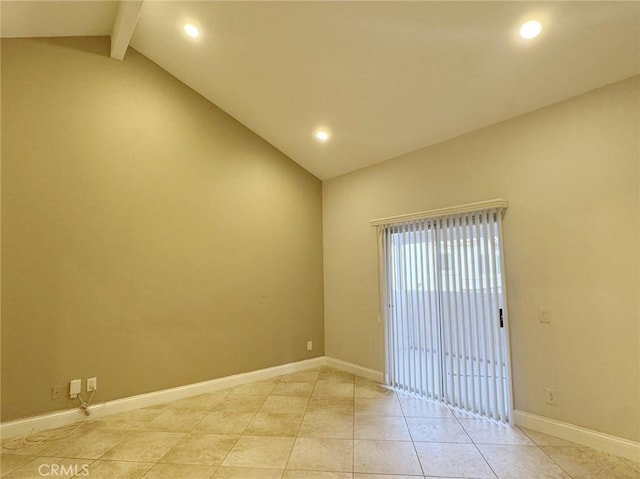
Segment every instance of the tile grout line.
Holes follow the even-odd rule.
[[[302,418],[299,425],[294,437],[294,441],[288,455],[287,460],[284,467],[282,471],[281,478],[284,477],[297,441],[300,430],[304,421],[304,418],[307,413],[311,399],[315,390],[318,380],[320,372],[319,372],[314,381],[312,390],[310,396],[308,397],[304,412],[302,414]]]
[[[399,397],[397,391],[394,391],[395,396],[400,406],[400,410],[402,411],[403,419],[413,447],[414,452],[419,465],[422,472],[422,476],[425,477],[426,473],[419,456],[413,435],[409,426],[405,412],[402,402]]]
[[[352,416],[352,464],[351,473],[352,479],[356,473],[355,468],[355,462],[356,446],[355,441],[356,439],[355,432],[356,410],[355,412],[356,404],[356,392],[357,382],[356,377],[354,374],[353,390],[353,394],[352,399],[353,403]]]
[[[574,477],[552,456],[544,449],[544,447],[557,448],[567,448],[588,449],[592,449],[578,444],[574,445],[548,446],[539,445],[523,428],[517,427],[524,435],[528,437],[537,448],[553,462],[570,478],[574,479]],[[635,470],[637,469],[630,465],[623,459],[618,456],[607,454],[610,456],[617,459],[621,463],[633,470],[635,472],[640,472]]]
[[[185,437],[182,438],[174,445],[162,456],[155,462],[154,466],[147,471],[143,474],[142,478],[144,478],[155,465],[162,464],[174,464],[172,463],[161,463],[162,459],[168,455],[178,444],[190,436],[200,423],[213,412],[214,412],[216,407],[223,401],[228,398],[231,392],[234,388],[229,388],[226,394],[219,400],[215,402],[212,409],[209,409],[207,415],[203,416],[202,419],[192,426],[192,428],[187,431]],[[212,463],[211,467],[216,467],[211,477],[216,473],[219,468],[219,465],[213,465]],[[238,441],[240,436],[236,440],[225,456],[225,458]],[[224,457],[221,462],[224,461]]]
[[[97,458],[92,461],[90,465],[102,459],[104,456],[117,447],[123,442],[131,435],[131,431],[118,431],[121,432],[123,437],[119,440],[110,448],[102,454]]]
[[[480,455],[494,475],[496,479],[497,478],[501,479],[482,452],[476,443],[466,429],[460,419],[455,413],[455,411],[450,407],[448,407],[449,410],[461,428],[462,428],[476,450]]]
[[[17,471],[29,465],[35,461],[39,457],[37,456],[30,456],[26,455],[28,456],[23,456],[31,459],[7,473],[7,475],[12,474]],[[1,475],[2,471],[0,468],[0,473]],[[12,454],[7,454],[10,455]],[[18,456],[20,455],[15,455]]]
[[[174,463],[162,463],[161,460],[171,452],[171,450],[190,435],[192,435],[194,429],[207,417],[212,413],[215,412],[215,407],[228,398],[235,387],[233,388],[229,388],[228,392],[220,400],[216,401],[212,409],[208,410],[208,414],[195,424],[190,430],[186,432],[186,435],[173,446],[159,459],[154,464],[176,464]],[[215,467],[212,477],[216,474],[221,465],[238,442],[244,432],[253,420],[257,414],[257,410],[242,431],[238,434],[224,434],[203,432],[202,435],[211,434],[220,435],[237,436],[235,441],[224,456],[219,465],[214,464],[208,465],[211,467]],[[258,412],[266,400],[266,396],[258,408]],[[144,475],[145,475],[150,471],[146,471]],[[166,432],[172,432],[171,430]]]
[[[263,400],[260,405],[257,409],[253,414],[252,418],[246,424],[243,429],[237,436],[238,436],[233,445],[229,449],[220,462],[212,476],[215,475],[222,466],[224,462],[228,457],[231,452],[235,447],[238,443],[242,437],[244,433],[254,420],[260,410],[264,405],[264,404],[269,396],[268,394]],[[233,390],[239,385],[235,387],[230,389],[223,400],[228,398]],[[282,380],[280,375],[276,384],[278,384]],[[258,382],[257,380],[253,383]],[[276,388],[274,387],[271,391]]]
[[[535,440],[530,436],[522,429],[518,427],[518,428],[526,437],[530,439],[533,444],[537,446],[540,451],[545,455],[563,471],[569,478],[573,478],[573,476],[567,471],[562,467],[562,465],[546,452],[541,446],[537,444]]]
[[[282,381],[282,375],[278,377],[278,380],[275,385],[273,389],[272,389],[261,407],[263,407],[266,402],[267,399],[273,395],[273,392]],[[245,431],[250,426],[257,416],[258,413],[260,409],[256,413],[254,417],[249,423],[245,429]],[[285,464],[285,468],[283,468],[282,472],[280,475],[280,479],[284,476],[285,471],[286,467],[286,462]],[[290,453],[289,451],[289,456],[290,456],[293,449],[293,444]],[[294,445],[295,443],[295,438],[294,440]],[[287,461],[288,463],[288,458]]]
[[[95,429],[95,431],[112,431],[121,433],[122,437],[118,439],[116,443],[99,457],[94,459],[87,458],[69,457],[62,455],[57,455],[52,452],[50,456],[38,454],[31,456],[31,460],[11,472],[10,474],[34,462],[38,459],[56,458],[65,459],[70,459],[78,461],[86,461],[90,465],[99,462],[118,462],[149,463],[153,465],[146,471],[139,477],[146,477],[155,465],[164,464],[170,464],[160,462],[172,449],[190,435],[194,434],[193,432],[211,412],[214,412],[216,407],[224,400],[230,397],[230,393],[234,388],[229,388],[223,397],[215,402],[213,409],[203,410],[209,413],[197,421],[188,431],[184,431],[133,429],[134,430],[102,428]],[[155,461],[144,461],[112,459],[101,459],[108,453],[120,445],[135,433],[158,432],[183,433],[183,437],[175,444],[159,459]],[[531,440],[532,444],[508,444],[496,442],[484,442],[476,443],[470,435],[463,423],[467,419],[458,417],[454,412],[451,413],[464,432],[496,477],[501,477],[496,474],[491,465],[477,445],[521,446],[526,445],[532,445],[543,452],[543,454],[551,460],[568,477],[572,477],[542,446],[538,444],[522,429],[518,428],[527,438]],[[262,401],[243,430],[222,460],[218,466],[213,464],[208,466],[213,468],[212,477],[219,472],[220,467],[240,439],[257,416],[268,398],[273,396],[273,392],[278,384],[282,383],[281,375],[276,381],[270,392]],[[354,406],[352,417],[352,443],[353,447],[352,466],[351,477],[355,476],[355,422],[356,416],[355,412],[356,390],[356,381],[358,376],[353,375],[353,388],[352,399]],[[394,391],[395,398],[400,403],[400,409],[412,443],[424,476],[425,472],[417,455],[416,442],[421,442],[415,440],[408,424],[408,418],[402,403],[398,397],[398,393]],[[308,412],[311,399],[320,379],[319,373],[314,380],[311,395],[307,399],[305,410],[302,415],[302,419],[297,429],[297,432],[294,438],[294,445],[298,438],[304,418]],[[637,469],[619,457],[611,455],[631,470],[635,471]],[[281,479],[286,473],[286,468],[291,458],[294,446],[292,446],[288,456],[285,468],[280,476]],[[573,446],[551,446],[549,447],[567,448],[571,448],[575,447],[582,448],[582,446],[577,445]],[[200,411],[200,409],[191,409],[173,408],[173,410],[177,410]],[[81,477],[77,473],[74,477]],[[169,408],[163,410],[162,414]],[[48,454],[46,450],[43,454]],[[391,439],[388,441],[397,441]],[[168,405],[175,401],[171,401]],[[450,412],[453,410],[448,408]],[[204,432],[201,434],[208,434]],[[477,418],[482,421],[483,419]]]
[[[95,460],[91,460],[91,461],[88,465],[88,467],[97,462],[100,459],[93,459]],[[83,475],[80,473],[78,473],[73,476],[72,477],[72,478],[76,477],[80,477]],[[146,472],[145,473],[146,475]]]

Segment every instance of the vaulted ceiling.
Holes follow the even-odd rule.
[[[640,73],[640,2],[431,2],[399,1],[377,2],[351,1],[230,2],[216,1],[2,1],[2,37],[112,35],[112,49],[133,47],[220,107],[322,180],[344,174],[515,116]],[[539,37],[526,41],[518,35],[522,22],[536,18],[544,27]],[[195,40],[184,33],[186,22],[198,27],[199,35]],[[319,127],[331,134],[324,144],[313,137]]]

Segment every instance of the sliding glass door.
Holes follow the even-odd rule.
[[[389,384],[404,391],[440,401],[464,410],[505,422],[509,420],[511,398],[508,335],[505,328],[506,320],[501,224],[502,208],[489,209],[380,225],[381,252],[386,326],[387,373]]]

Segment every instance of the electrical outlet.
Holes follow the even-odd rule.
[[[549,308],[544,307],[540,307],[542,308],[539,308],[539,322],[544,323],[551,323],[551,320]]]
[[[546,402],[549,404],[553,405],[557,405],[558,404],[557,399],[557,394],[555,389],[551,388],[548,388],[544,391],[546,391]]]
[[[79,379],[75,379],[70,381],[69,395],[71,399],[75,399],[81,392],[81,387],[82,381]]]
[[[54,399],[58,399],[61,397],[62,391],[62,386],[58,385],[53,385],[51,391],[51,398]]]
[[[313,345],[312,341],[307,341],[307,351],[311,351],[313,349]]]
[[[87,392],[91,392],[97,390],[97,377],[87,378]]]

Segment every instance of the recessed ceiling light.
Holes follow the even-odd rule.
[[[539,35],[542,29],[540,22],[533,20],[525,23],[521,26],[520,31],[520,36],[526,39],[530,39],[534,38]]]
[[[329,138],[329,134],[327,131],[323,130],[319,130],[315,132],[315,136],[318,140],[323,142],[328,140]]]
[[[199,33],[198,28],[191,24],[185,24],[184,27],[186,34],[194,38],[198,37]]]

